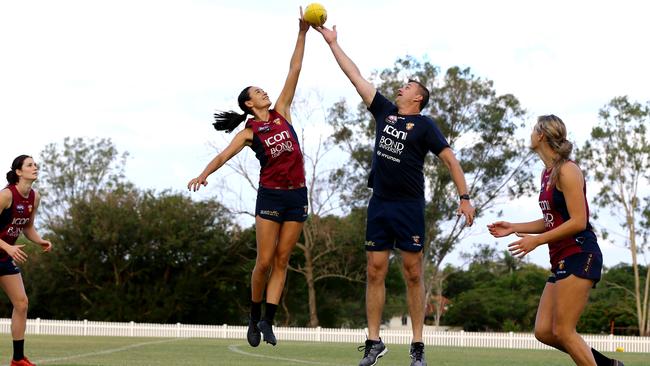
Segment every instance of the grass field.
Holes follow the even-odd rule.
[[[355,344],[344,344],[301,342],[281,342],[275,348],[264,343],[257,348],[248,347],[246,340],[146,338],[42,336],[31,336],[27,337],[26,350],[31,360],[38,365],[99,365],[106,366],[129,365],[139,366],[150,365],[243,365],[250,366],[273,365],[285,366],[296,365],[315,365],[328,366],[357,365],[361,355],[357,350]],[[465,366],[469,365],[492,366],[517,365],[534,366],[574,365],[568,356],[556,351],[510,350],[426,347],[427,362],[431,366]],[[409,365],[408,345],[389,345],[389,352],[378,364],[378,366]],[[626,366],[650,366],[650,354],[616,353],[616,357],[625,362]],[[9,336],[5,335],[4,340],[0,341],[0,364],[9,363],[11,355],[11,341]]]

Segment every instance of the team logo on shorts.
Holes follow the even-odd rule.
[[[385,122],[392,125],[396,123],[397,121],[397,116],[393,115],[389,115],[385,120]]]
[[[280,215],[279,211],[273,210],[260,210],[260,215],[265,215],[270,216],[279,217]]]
[[[592,262],[592,259],[593,255],[591,254],[588,255],[587,263],[585,265],[584,270],[583,268],[584,273],[589,273]]]
[[[412,236],[413,243],[416,245],[421,245],[420,242],[420,236],[416,235]]]
[[[22,204],[17,204],[16,207],[16,211],[21,214],[23,214],[25,209],[25,206]]]
[[[559,270],[564,270],[564,260],[560,260],[562,261],[559,261],[558,266]]]
[[[373,247],[377,244],[373,241],[366,241],[365,244],[365,246],[369,247]]]
[[[279,125],[281,124],[281,122],[280,118],[275,118],[273,121],[274,124]]]
[[[414,127],[414,123],[410,122],[409,122],[407,123],[406,124],[406,130],[410,130]]]

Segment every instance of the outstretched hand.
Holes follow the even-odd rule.
[[[324,26],[320,26],[318,27],[312,26],[315,30],[322,34],[325,41],[329,44],[333,43],[337,41],[337,33],[336,26],[335,24],[331,30]]]
[[[302,6],[300,6],[300,10],[299,27],[300,32],[307,32],[309,29],[310,25],[306,20],[305,22]]]
[[[513,233],[514,231],[510,222],[502,221],[498,221],[488,225],[487,226],[490,234],[495,237],[498,238],[507,236]]]
[[[518,233],[514,233],[521,239],[508,245],[508,249],[513,257],[521,258],[533,250],[541,244],[538,241],[537,236],[533,235],[524,234]]]
[[[190,180],[187,186],[189,191],[194,191],[194,192],[198,191],[201,185],[206,186],[208,182],[207,183],[207,178],[202,176],[200,176]]]

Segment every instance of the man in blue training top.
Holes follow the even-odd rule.
[[[424,216],[424,178],[423,167],[426,154],[431,151],[445,163],[458,190],[460,203],[457,215],[465,215],[466,225],[472,225],[475,211],[471,204],[463,171],[448,143],[432,119],[419,113],[428,104],[429,92],[425,86],[413,79],[399,89],[394,104],[381,95],[371,83],[364,79],[354,62],[343,52],[337,41],[336,25],[331,30],[324,27],[315,28],[323,35],[340,67],[356,89],[376,121],[376,135],[372,165],[368,185],[374,190],[368,206],[366,235],[367,271],[366,308],[369,334],[365,344],[365,352],[359,366],[373,366],[388,351],[379,335],[380,326],[385,298],[385,278],[388,270],[390,250],[400,248],[407,290],[408,307],[412,322],[413,337],[410,350],[411,366],[426,366],[422,334],[424,321],[425,295],[423,276]]]

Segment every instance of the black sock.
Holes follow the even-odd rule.
[[[18,361],[23,359],[24,357],[24,339],[22,340],[14,340],[13,343],[13,348],[14,352],[13,356],[13,360]]]
[[[611,364],[612,360],[599,352],[592,348],[591,350],[597,365],[598,366],[611,366]]]
[[[266,305],[266,309],[264,318],[268,323],[273,324],[274,319],[276,311],[278,306],[277,304],[273,304],[267,303]]]
[[[251,320],[255,323],[257,323],[261,318],[261,302],[251,302],[251,309],[250,314]]]

